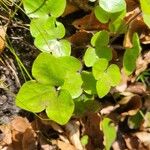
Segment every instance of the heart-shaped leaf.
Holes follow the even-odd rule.
[[[38,83],[35,81],[29,81],[25,83],[24,83],[20,90],[19,91],[16,98],[16,105],[26,110],[34,112],[40,112],[47,108],[50,104],[50,101],[54,99],[55,99],[56,95],[56,91],[55,91],[54,87],[50,86],[51,85],[46,85]]]
[[[52,120],[62,125],[66,124],[69,120],[71,117],[74,110],[74,104],[73,100],[71,96],[67,90],[61,90],[57,98],[53,100],[49,106],[48,108],[47,106],[46,112],[48,117]]]

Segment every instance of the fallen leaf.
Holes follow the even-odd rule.
[[[74,27],[81,30],[88,30],[86,31],[95,30],[104,30],[102,29],[108,30],[108,24],[103,24],[98,21],[93,13],[91,13],[87,15],[82,18],[78,19],[73,22]]]
[[[5,46],[5,38],[7,27],[3,26],[0,26],[0,53],[4,50]]]
[[[77,148],[75,149],[82,150],[83,150],[83,148],[80,141],[80,137],[79,126],[79,122],[77,121],[72,121],[68,122],[65,126],[65,129],[68,134],[69,140],[70,138],[70,142]]]

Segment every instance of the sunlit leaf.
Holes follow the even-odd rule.
[[[150,29],[150,9],[149,8],[150,4],[150,0],[140,0],[141,6],[141,7],[143,14],[144,21],[148,26]]]
[[[110,18],[110,14],[101,8],[102,7],[96,6],[94,10],[95,15],[98,20],[103,23],[107,23],[108,22]]]
[[[81,87],[82,83],[81,75],[80,74],[75,72],[76,73],[72,72],[67,72],[67,75],[65,77],[64,83],[61,88],[62,89],[64,89],[68,91],[72,97],[73,99],[79,97],[81,95],[82,91]]]
[[[104,134],[104,142],[105,148],[106,150],[110,150],[111,147],[116,138],[117,135],[116,130],[114,124],[111,119],[107,118],[104,118],[100,123],[100,128]]]
[[[125,0],[99,0],[99,4],[101,8],[103,8],[106,12],[115,13],[123,10],[126,9],[126,4]]]
[[[111,86],[115,86],[119,84],[121,80],[121,74],[118,66],[114,64],[112,64],[108,67],[107,72],[108,76],[111,78]]]
[[[101,73],[102,75],[104,71],[106,71],[108,65],[108,61],[105,59],[101,59],[103,58],[99,59],[98,59],[93,66],[92,71],[93,75],[97,81],[101,76]]]
[[[56,57],[53,56],[47,53],[41,53],[36,59],[34,62],[32,69],[32,74],[35,78],[35,79],[41,83],[48,84],[55,86],[59,86],[63,84],[64,80],[64,79],[66,72],[61,66],[57,60]]]
[[[96,85],[97,93],[100,98],[102,98],[106,95],[107,95],[110,90],[111,86],[111,81],[109,76],[107,75],[109,74],[104,73],[102,74],[101,74],[100,78],[97,82]]]
[[[25,83],[24,83],[20,90],[19,91],[16,98],[16,105],[22,108],[23,109],[34,112],[40,112],[47,108],[47,106],[49,106],[51,100],[55,99],[56,95],[56,91],[55,91],[54,87],[50,86],[51,85],[46,85],[38,83],[35,81],[29,81]]]
[[[86,50],[84,57],[84,61],[86,66],[89,67],[93,66],[96,61],[97,59],[98,61],[98,56],[97,56],[94,48],[90,47]]]
[[[50,103],[49,107],[47,107],[46,112],[49,118],[54,121],[62,125],[66,124],[69,120],[71,117],[74,110],[74,104],[73,100],[71,96],[67,90],[61,90],[61,92],[59,93],[57,98]]]

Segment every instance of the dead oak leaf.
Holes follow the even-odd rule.
[[[4,50],[5,46],[5,39],[7,27],[3,26],[0,26],[0,53]]]

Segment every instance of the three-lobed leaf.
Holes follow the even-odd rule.
[[[56,91],[55,91],[54,87],[53,87],[49,85],[42,84],[35,81],[29,81],[25,83],[24,83],[18,93],[16,99],[16,105],[26,110],[38,113],[39,112],[43,111],[45,109],[50,105],[50,101],[54,99],[55,99],[56,95]]]

